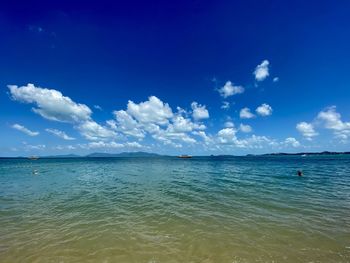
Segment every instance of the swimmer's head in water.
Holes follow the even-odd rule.
[[[301,170],[298,170],[297,173],[298,176],[302,176],[303,174]]]

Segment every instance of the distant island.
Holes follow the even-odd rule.
[[[132,152],[110,153],[96,152],[85,155],[70,154],[62,155],[38,156],[40,158],[48,158],[46,159],[53,158],[51,159],[58,158],[121,158],[119,157],[140,158],[171,157],[176,157],[176,155],[173,156],[169,155],[165,155],[154,153],[144,152],[138,151],[140,152]],[[331,155],[349,155],[350,152],[336,152],[325,151],[321,152],[310,152],[288,153],[276,153],[254,154],[248,154],[244,156],[248,157],[271,156],[308,156]],[[225,154],[223,155],[218,155],[196,156],[190,156],[193,157],[210,157],[214,158],[219,157],[219,158],[240,157],[236,155]],[[27,157],[20,156],[16,157],[0,157],[1,159],[8,158],[29,158]]]
[[[108,153],[98,152],[92,153],[85,155],[78,155],[74,154],[60,155],[44,156],[40,156],[40,158],[108,158],[127,157],[157,157],[164,156],[159,154],[153,153],[144,152],[138,151],[140,152],[130,152],[112,153]]]
[[[134,157],[132,158],[139,157],[166,157],[169,155],[162,155],[154,153],[142,152],[128,152],[114,153],[110,153],[94,152],[96,153],[92,153],[85,155],[70,154],[60,155],[39,156],[36,157],[47,159],[53,158],[51,159],[60,158],[109,158],[128,157]],[[27,159],[29,157],[20,156],[16,156],[18,157],[0,157],[1,158],[5,159],[10,158],[23,158]]]
[[[324,151],[322,152],[309,152],[291,153],[270,153],[254,155],[255,154],[249,154],[245,156],[280,156],[289,155],[300,156],[317,155],[345,155],[350,154],[350,152],[336,152]]]

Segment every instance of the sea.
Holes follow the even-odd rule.
[[[146,263],[177,262],[186,263],[293,262],[350,262],[350,155],[322,155],[318,156],[298,156],[194,157],[186,160],[174,157],[80,158],[41,159],[36,160],[22,159],[0,159],[0,262],[12,263],[21,262],[89,262]],[[302,171],[303,176],[296,175],[298,170]]]

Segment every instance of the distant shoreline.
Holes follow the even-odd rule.
[[[109,153],[93,153],[85,155],[79,155],[71,154],[63,155],[41,156],[37,156],[41,159],[61,159],[84,158],[152,158],[167,157],[171,158],[172,157],[176,157],[176,155],[163,155],[154,153],[140,152],[124,152],[115,154]],[[248,157],[271,156],[311,156],[334,155],[350,155],[350,152],[336,152],[324,151],[322,152],[310,152],[288,153],[272,153],[258,154],[236,155],[231,155],[227,154],[223,155],[204,155],[192,156],[195,157]],[[8,157],[4,156],[0,158],[1,159],[28,159],[28,157],[21,156],[13,157]]]
[[[211,156],[218,157],[218,156],[225,157],[255,157],[274,156],[313,156],[332,155],[350,155],[350,152],[334,152],[324,151],[322,152],[308,152],[288,153],[283,153],[285,152],[277,153],[272,153],[256,154],[236,155],[211,155]],[[210,156],[206,156],[209,157],[211,157]]]

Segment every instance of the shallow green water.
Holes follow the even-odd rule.
[[[36,161],[13,159],[0,159],[0,262],[198,262],[350,262],[350,158],[345,156],[323,157],[255,157],[177,159],[173,158],[117,158],[85,159],[40,159]],[[297,169],[303,169],[305,176],[300,178],[296,176]]]

